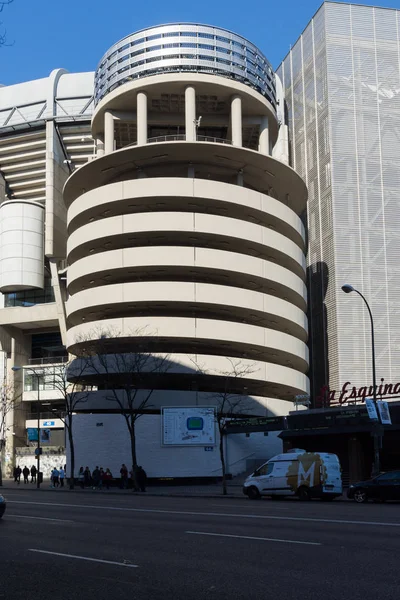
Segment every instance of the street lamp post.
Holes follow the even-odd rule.
[[[369,305],[362,293],[349,284],[344,284],[341,289],[346,293],[356,292],[363,300],[367,308],[369,314],[371,327],[371,339],[372,361],[373,391],[373,400],[376,410],[378,418],[379,420],[379,412],[377,402],[376,368],[375,353],[375,348],[374,325],[372,313]],[[373,470],[374,474],[378,474],[380,471],[380,447],[381,443],[380,434],[378,431],[374,431],[373,440],[374,438],[374,463]]]
[[[34,371],[33,369],[29,369],[37,379],[37,452],[36,450],[37,458],[37,474],[36,485],[37,489],[40,489],[40,449],[41,451],[40,442],[40,407],[41,409],[40,402],[40,378],[39,374]],[[23,370],[23,367],[15,366],[11,368],[15,372]]]

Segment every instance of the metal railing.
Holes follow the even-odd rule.
[[[171,141],[184,141],[186,138],[185,134],[173,134],[169,135],[159,136],[156,137],[148,138],[147,143],[155,143]]]
[[[45,365],[62,364],[68,362],[68,356],[62,355],[60,356],[47,357],[37,358],[32,358],[28,359],[28,365]]]
[[[207,142],[223,144],[232,145],[232,141],[227,139],[221,138],[217,138],[215,137],[198,135],[197,137],[197,141],[203,142]]]
[[[171,134],[167,135],[152,137],[147,139],[147,143],[150,144],[163,142],[178,141],[186,141],[186,134]],[[202,142],[217,143],[221,144],[232,145],[232,141],[224,138],[213,137],[211,136],[197,135],[196,140],[194,141]],[[126,145],[121,148],[126,148],[130,147],[137,146],[137,142],[133,142]]]
[[[54,420],[60,418],[60,416],[61,412],[64,416],[64,413],[58,409],[54,409],[54,412],[50,411],[46,411],[40,412],[40,419],[49,420]],[[37,413],[28,413],[26,416],[26,420],[37,420]]]

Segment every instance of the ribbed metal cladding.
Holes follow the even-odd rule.
[[[213,73],[240,81],[256,89],[268,99],[275,108],[276,104],[275,80],[271,65],[258,48],[243,37],[224,29],[205,25],[185,23],[175,23],[141,30],[124,38],[112,46],[101,59],[95,74],[95,99],[96,103],[115,88],[131,80],[163,72],[192,72]]]
[[[308,221],[310,241],[308,259],[309,270],[312,367],[313,394],[317,393],[322,384],[328,383],[335,390],[348,380],[355,386],[372,384],[370,324],[367,312],[359,296],[342,294],[341,285],[350,283],[365,295],[370,304],[375,320],[377,376],[388,382],[398,378],[396,369],[400,361],[400,272],[399,201],[400,179],[400,45],[399,40],[400,12],[396,10],[334,3],[325,3],[317,13],[278,70],[284,84],[289,116],[293,166],[306,180],[309,190]],[[319,354],[325,349],[324,360]]]

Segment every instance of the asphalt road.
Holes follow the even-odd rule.
[[[7,512],[0,522],[0,598],[54,600],[111,600],[225,599],[276,598],[280,600],[394,599],[399,599],[400,504],[364,505],[343,502],[333,503],[262,500],[254,503],[250,500],[158,498],[128,494],[124,496],[96,493],[77,494],[52,491],[31,491],[7,490]]]

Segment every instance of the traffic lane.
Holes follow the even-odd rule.
[[[290,503],[280,502],[264,503],[250,502],[241,503],[229,501],[216,503],[195,501],[189,499],[177,501],[173,498],[157,499],[134,495],[121,499],[114,496],[85,495],[78,498],[63,494],[45,498],[41,495],[13,495],[8,498],[8,511],[19,512],[23,509],[42,517],[68,518],[69,512],[77,509],[105,512],[151,512],[163,514],[195,513],[197,515],[230,514],[245,515],[249,518],[259,516],[281,519],[316,522],[336,522],[340,524],[350,524],[358,522],[400,524],[400,511],[398,505],[347,505],[345,511],[340,504],[327,506],[316,503]]]
[[[211,498],[150,497],[145,494],[135,494],[131,492],[122,495],[110,494],[106,492],[81,493],[58,492],[58,490],[36,490],[20,492],[16,490],[8,490],[3,492],[9,502],[13,500],[44,503],[42,502],[71,505],[85,505],[92,506],[108,504],[115,507],[140,507],[178,509],[190,506],[195,510],[214,509],[226,510],[238,512],[255,513],[281,513],[296,516],[311,516],[323,518],[353,519],[381,521],[387,519],[391,521],[400,523],[400,503],[375,504],[371,503],[361,505],[351,502],[337,502],[325,503],[317,500],[310,502],[301,502],[296,499],[279,501],[266,499],[258,501],[252,501],[247,499]]]
[[[53,537],[52,532],[57,531],[55,543],[74,541],[74,529],[89,530],[109,540],[109,551],[129,550],[130,536],[141,536],[145,544],[146,536],[159,536],[161,531],[164,540],[173,542],[177,532],[183,535],[186,531],[257,538],[261,537],[292,542],[319,543],[340,548],[344,546],[357,548],[361,545],[370,544],[372,538],[375,545],[388,552],[397,552],[400,527],[387,521],[385,525],[375,524],[371,521],[357,521],[307,517],[295,517],[286,515],[233,512],[227,510],[223,512],[190,510],[191,507],[184,507],[180,510],[163,508],[120,508],[106,506],[94,508],[86,505],[61,507],[52,504],[30,505],[25,503],[8,509],[6,520],[14,522],[13,531],[20,536],[35,527],[46,530],[49,538]],[[111,560],[116,555],[111,554]]]
[[[57,573],[71,572],[75,581],[77,576],[87,587],[77,590],[89,597],[105,598],[116,593],[115,582],[135,582],[134,598],[209,598],[213,593],[220,598],[245,598],[275,593],[283,600],[297,599],[302,595],[319,600],[323,591],[325,600],[337,599],[348,594],[354,599],[397,598],[398,580],[396,580],[397,554],[392,552],[382,554],[382,548],[361,544],[358,552],[344,548],[339,552],[332,546],[310,547],[264,542],[259,540],[198,537],[183,534],[175,528],[174,535],[165,537],[165,521],[159,535],[149,531],[150,523],[146,523],[147,528],[128,538],[122,538],[118,528],[112,528],[101,545],[98,535],[90,529],[73,531],[80,555],[105,560],[109,560],[110,535],[113,542],[129,547],[131,554],[120,553],[115,559],[135,561],[139,568],[129,570],[125,568],[102,564],[100,570],[98,565],[71,558],[30,553],[18,537],[7,543],[7,558],[18,562],[20,573],[46,573],[46,582],[57,578]],[[51,537],[44,539],[40,526],[35,522],[36,533],[41,532],[41,549],[48,547],[50,552],[64,551]],[[41,590],[41,597],[47,599],[58,589],[46,584],[45,591]],[[71,540],[67,539],[64,553],[72,554]],[[32,541],[40,539],[32,529],[28,540],[33,547]],[[131,588],[128,592],[121,590],[118,597],[124,598],[133,593]],[[70,585],[70,579],[61,577],[60,584]],[[100,577],[105,581],[100,590],[96,580]],[[27,596],[10,595],[14,598]]]

